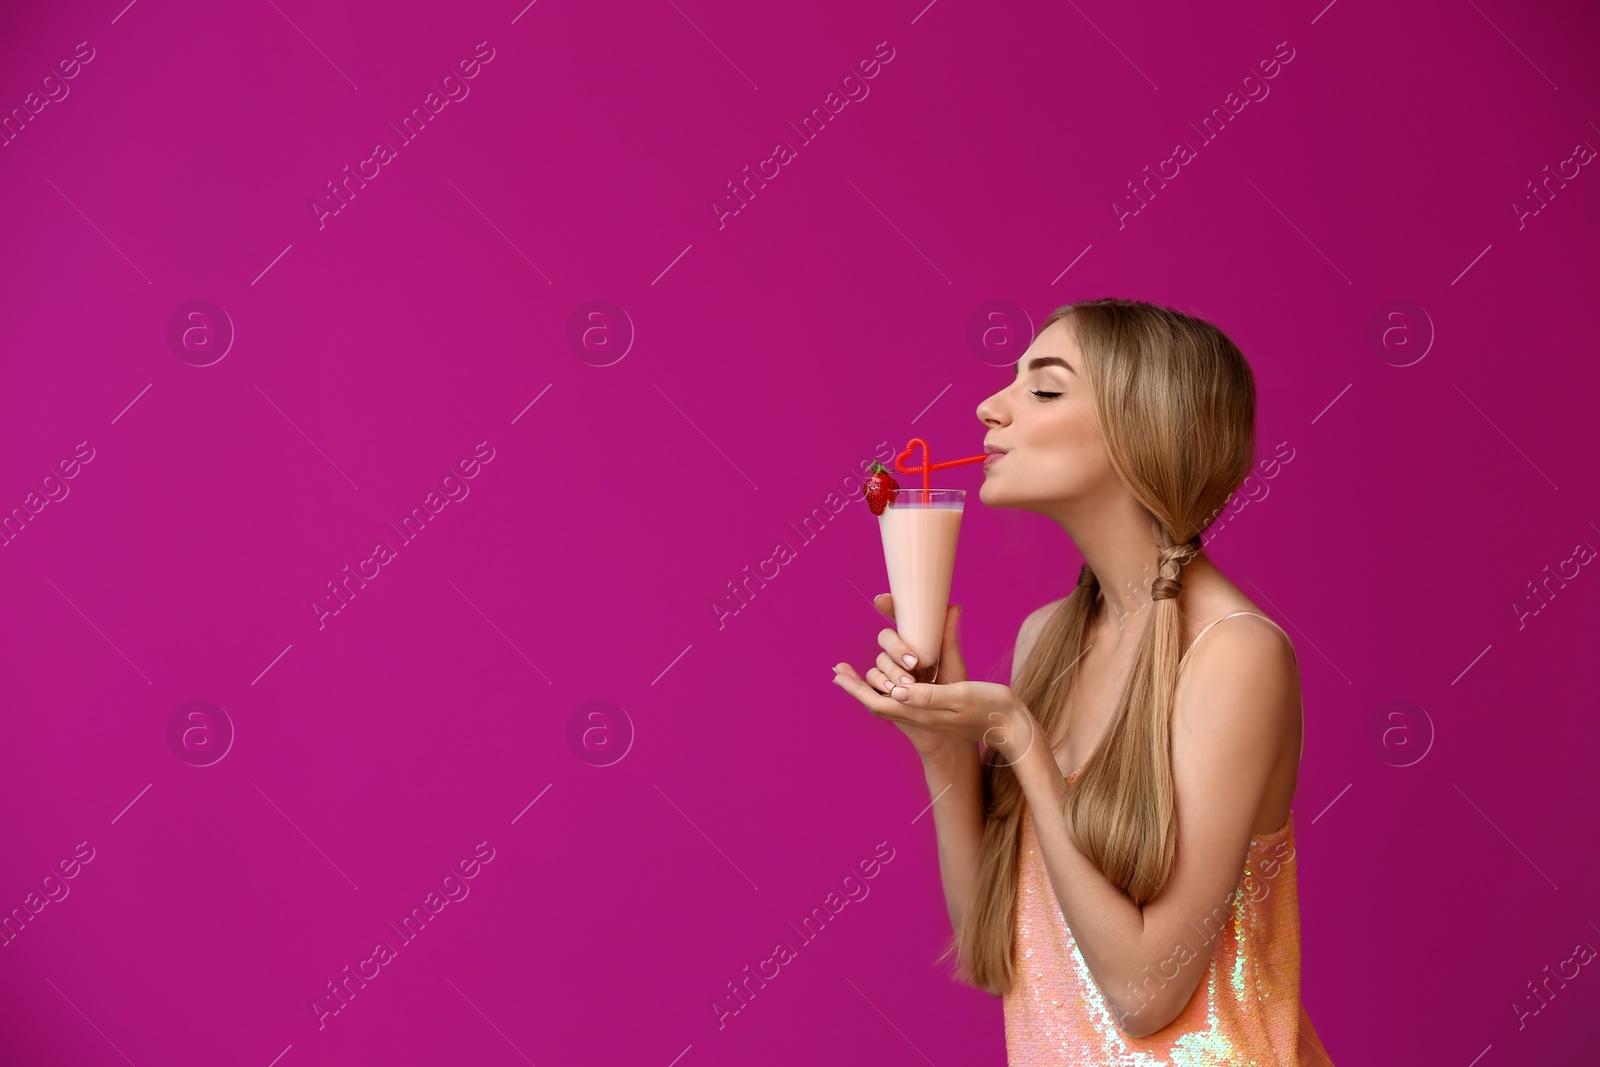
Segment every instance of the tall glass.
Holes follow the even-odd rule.
[[[917,682],[934,682],[940,652],[965,494],[965,490],[900,488],[878,517],[893,604],[895,628],[917,656],[918,666],[908,671]]]

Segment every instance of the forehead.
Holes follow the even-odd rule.
[[[1038,334],[1023,356],[1014,366],[1014,373],[1020,374],[1034,368],[1036,362],[1049,361],[1048,365],[1065,366],[1069,372],[1076,373],[1080,365],[1081,354],[1070,330],[1064,320],[1057,320]]]

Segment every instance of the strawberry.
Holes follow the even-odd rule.
[[[890,475],[887,469],[880,462],[874,461],[869,471],[869,477],[864,486],[864,495],[873,514],[881,515],[885,508],[894,497],[899,488],[898,484]]]

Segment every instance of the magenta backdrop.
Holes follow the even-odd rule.
[[[873,516],[842,489],[863,459],[919,434],[945,459],[980,450],[975,412],[1051,308],[1076,298],[1138,296],[1204,316],[1234,337],[1256,369],[1262,466],[1207,538],[1214,560],[1294,635],[1304,673],[1307,737],[1297,808],[1306,1003],[1338,1064],[1534,1064],[1589,1046],[1600,981],[1583,966],[1600,939],[1592,680],[1599,596],[1593,308],[1600,197],[1596,12],[1586,4],[1293,2],[1198,6],[646,3],[420,4],[110,0],[4,13],[0,181],[6,212],[1,591],[7,601],[0,1061],[9,1064],[1002,1064],[1001,1003],[950,981],[931,963],[948,931],[923,773],[906,739],[831,684],[832,662],[870,663],[886,581]],[[1071,588],[1080,559],[1059,528],[1036,516],[981,508],[972,496],[953,588],[973,675],[1004,682],[1021,617]],[[782,942],[794,953],[762,987],[731,994]],[[794,929],[817,907],[831,920],[809,941]],[[983,475],[967,466],[940,480],[975,491]]]

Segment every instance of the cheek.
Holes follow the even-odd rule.
[[[1103,437],[1093,419],[1092,411],[1083,410],[1081,405],[1073,410],[1066,431],[1070,437],[1071,445],[1081,458],[1091,456],[1097,457],[1101,462],[1105,461],[1106,452]]]
[[[1076,487],[1091,485],[1104,478],[1111,467],[1103,439],[1093,421],[1081,410],[1068,407],[1046,426],[1041,426],[1039,458],[1043,460],[1046,469],[1042,472],[1053,481]]]
[[[1067,490],[1083,476],[1088,444],[1075,420],[1062,417],[1053,411],[1048,418],[1040,416],[1027,434],[1015,440],[1020,452],[1010,464],[1010,472],[1042,490],[1049,486],[1052,492]]]
[[[1027,436],[1028,443],[1045,455],[1053,454],[1062,458],[1069,458],[1080,464],[1085,456],[1091,452],[1103,450],[1099,434],[1091,420],[1076,406],[1063,397],[1052,405],[1050,411],[1041,411]]]

